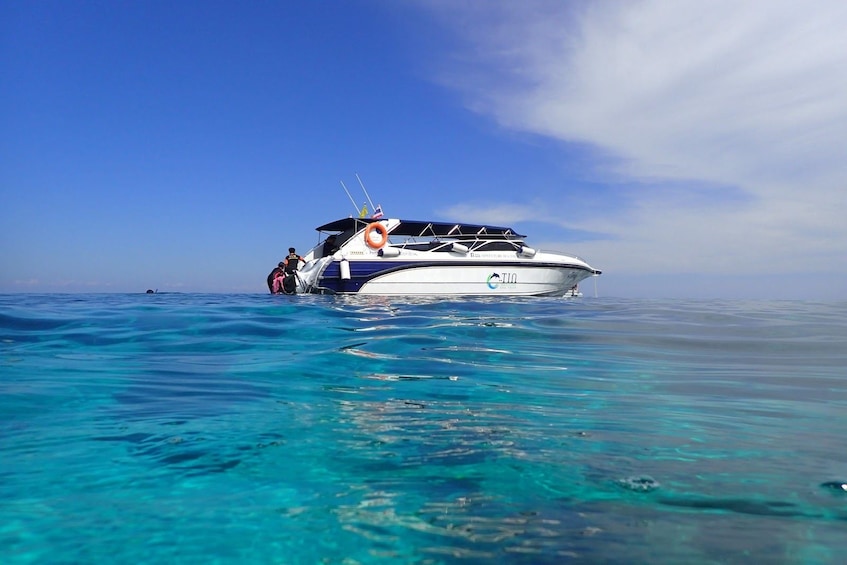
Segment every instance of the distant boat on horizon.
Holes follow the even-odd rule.
[[[573,298],[576,297],[582,297],[583,293],[579,291],[578,284],[572,287],[565,292],[564,296]]]

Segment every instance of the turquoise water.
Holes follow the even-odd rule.
[[[3,563],[800,563],[842,563],[847,549],[847,426],[847,303],[625,300],[604,298],[437,301],[269,295],[0,295],[0,556]]]

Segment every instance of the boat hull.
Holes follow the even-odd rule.
[[[523,263],[499,264],[480,264],[476,262],[452,262],[448,264],[420,264],[361,261],[349,261],[350,279],[343,278],[339,261],[328,265],[319,280],[318,291],[345,294],[396,296],[521,296],[563,295],[582,280],[592,275],[593,271],[578,265]]]

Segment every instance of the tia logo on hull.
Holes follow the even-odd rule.
[[[517,274],[504,272],[503,274],[493,273],[487,277],[487,284],[490,289],[495,290],[503,285],[514,286],[517,282]]]

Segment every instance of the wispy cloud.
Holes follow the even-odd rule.
[[[532,205],[512,203],[499,203],[492,205],[468,204],[458,204],[450,207],[442,213],[447,217],[461,221],[473,217],[473,222],[497,225],[509,225],[529,221],[538,221],[555,223],[555,218],[548,216],[539,205]]]
[[[847,36],[842,29],[847,17],[847,2],[817,0],[805,3],[783,0],[765,2],[628,0],[600,2],[502,2],[434,4],[445,22],[462,30],[468,44],[442,78],[462,91],[471,109],[492,116],[504,127],[594,147],[605,168],[606,182],[638,183],[638,195],[627,208],[583,218],[571,227],[609,233],[609,241],[587,242],[579,248],[625,269],[709,270],[740,267],[765,273],[775,269],[844,270],[847,251],[847,157]],[[499,205],[489,212],[506,223],[512,221],[499,212],[510,210]],[[523,220],[526,210],[511,207],[514,221]]]

